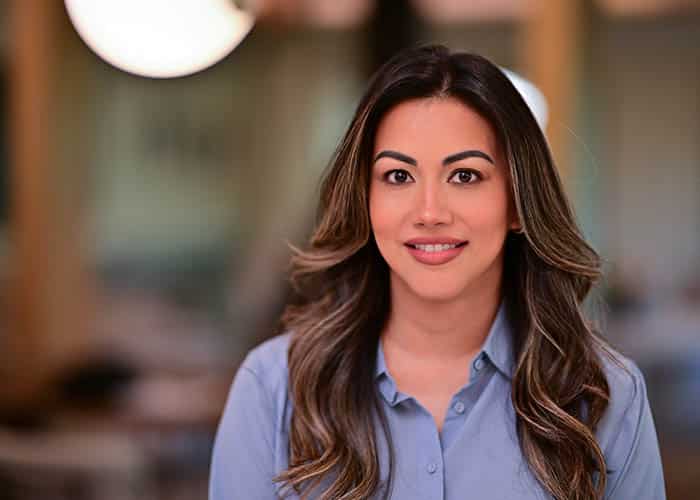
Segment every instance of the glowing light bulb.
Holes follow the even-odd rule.
[[[254,23],[254,16],[251,10],[239,9],[232,0],[65,0],[67,11],[76,30],[85,43],[104,60],[122,70],[139,75],[156,78],[169,78],[182,76],[200,71],[216,63],[228,55],[248,34]]]
[[[548,119],[548,107],[546,99],[542,92],[531,82],[523,77],[512,71],[502,67],[500,68],[514,85],[526,102],[542,130],[546,130]]]

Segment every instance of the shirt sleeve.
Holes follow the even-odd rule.
[[[615,443],[611,452],[616,462],[622,464],[619,468],[608,475],[605,500],[665,500],[666,496],[662,465],[656,431],[647,395],[646,386],[642,372],[632,363],[633,385],[632,399],[622,419]]]
[[[213,451],[209,482],[209,500],[260,499],[277,499],[275,486],[272,481],[274,457],[273,446],[274,418],[272,400],[265,390],[258,376],[244,361],[234,378],[216,436]]]

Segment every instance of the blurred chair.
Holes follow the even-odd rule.
[[[154,498],[153,489],[148,478],[146,462],[139,446],[121,434],[100,431],[66,432],[57,431],[37,433],[18,433],[2,430],[0,434],[0,481],[3,500],[138,500]]]

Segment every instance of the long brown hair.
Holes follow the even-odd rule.
[[[376,348],[389,311],[389,270],[373,239],[368,210],[369,174],[376,129],[384,113],[406,99],[447,96],[457,98],[484,116],[492,126],[508,162],[513,200],[525,232],[506,236],[504,260],[504,298],[508,317],[513,326],[516,365],[512,383],[512,396],[521,450],[537,480],[557,500],[601,499],[606,483],[606,462],[593,432],[607,406],[610,392],[597,349],[606,344],[582,314],[582,302],[601,273],[599,255],[583,240],[544,137],[529,108],[507,77],[485,57],[466,53],[451,53],[445,46],[433,45],[404,50],[382,66],[374,75],[323,178],[316,224],[307,249],[293,248],[291,280],[300,300],[287,306],[279,324],[293,333],[288,354],[290,393],[294,407],[290,428],[288,469],[274,479],[307,499],[323,480],[333,479],[320,499],[367,499],[380,490],[380,469],[372,416],[378,415],[389,446],[391,470],[394,452],[388,425],[373,380]]]

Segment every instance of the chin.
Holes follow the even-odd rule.
[[[424,300],[438,302],[448,302],[459,297],[468,284],[450,280],[445,280],[443,276],[437,276],[426,278],[417,276],[413,276],[404,281],[412,293]]]

